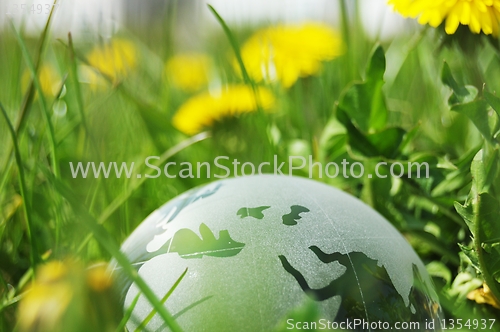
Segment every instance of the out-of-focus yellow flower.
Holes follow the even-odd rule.
[[[248,39],[241,49],[242,58],[249,75],[256,81],[269,80],[279,80],[284,87],[291,87],[299,78],[315,74],[321,69],[321,62],[333,59],[343,53],[343,44],[338,34],[327,25],[316,23],[306,23],[298,26],[282,25],[259,30]]]
[[[97,47],[92,50],[87,57],[89,64],[111,79],[115,82],[124,77],[129,73],[129,71],[135,67],[137,62],[137,52],[133,43],[123,39],[114,39],[109,43],[100,47]]]
[[[470,31],[477,34],[482,31],[484,34],[498,36],[499,32],[500,12],[500,0],[389,0],[388,3],[394,7],[394,9],[406,17],[414,18],[418,17],[418,22],[423,25],[428,24],[433,27],[437,27],[445,20],[445,30],[447,34],[454,34],[460,24],[469,26]]]
[[[40,68],[38,74],[38,78],[40,85],[42,91],[45,96],[54,96],[60,91],[58,91],[61,87],[61,77],[57,72],[52,66],[47,64],[43,64]],[[23,74],[21,80],[21,84],[23,89],[27,89],[31,76],[31,72],[27,69]]]
[[[257,88],[255,94],[251,87],[244,85],[234,85],[226,87],[216,95],[206,92],[193,97],[183,104],[174,116],[173,121],[174,126],[181,131],[187,134],[195,134],[212,125],[217,121],[225,117],[230,117],[245,113],[256,111],[258,103],[265,110],[270,110],[274,104],[275,99],[270,91],[261,87]]]
[[[491,292],[491,291],[486,283],[484,283],[482,288],[479,288],[470,292],[467,294],[467,298],[476,302],[477,303],[481,304],[485,303],[490,305],[496,308],[496,309],[500,309],[500,303],[498,303],[496,298],[495,297]]]
[[[20,332],[52,332],[73,331],[77,332],[90,330],[113,331],[118,324],[121,311],[120,306],[112,288],[112,280],[106,267],[102,266],[86,269],[79,263],[75,261],[53,261],[43,265],[37,269],[36,279],[26,292],[18,307],[18,323]]]
[[[35,330],[35,327],[39,327],[41,331],[57,331],[58,326],[69,306],[75,291],[70,280],[68,280],[68,269],[66,265],[58,260],[44,265],[38,269],[38,279],[32,286],[20,303],[18,310],[18,318],[21,331],[30,331]]]
[[[88,270],[86,276],[86,282],[90,289],[96,292],[102,292],[111,288],[113,279],[112,279],[108,269],[106,265],[98,265]]]
[[[209,74],[211,62],[208,56],[201,54],[182,54],[171,57],[167,62],[165,68],[165,72],[167,76],[171,80],[174,85],[183,90],[191,92],[197,91],[206,86],[209,80]]]
[[[95,68],[85,65],[80,65],[78,68],[78,72],[79,82],[89,84],[90,89],[93,91],[101,90],[109,85],[105,79],[99,73]]]

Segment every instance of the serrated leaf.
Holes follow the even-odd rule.
[[[470,261],[472,266],[473,266],[476,270],[481,271],[479,260],[476,250],[475,250],[472,248],[465,246],[461,244],[458,244],[461,250]]]
[[[477,100],[472,102],[461,104],[454,105],[450,110],[463,114],[468,117],[483,136],[487,140],[491,142],[493,138],[493,135],[490,128],[488,115],[487,104],[484,100]]]
[[[488,193],[481,193],[477,204],[481,204],[478,217],[481,223],[480,232],[480,236],[483,242],[487,242],[493,239],[500,239],[500,203],[498,200]]]
[[[498,250],[498,242],[493,245],[487,243],[483,243],[482,247],[487,254],[487,259],[486,261],[488,266],[488,270],[491,272],[492,276],[496,278],[500,273],[500,254]]]
[[[472,205],[462,205],[458,202],[454,202],[454,206],[457,212],[463,219],[467,225],[473,236],[474,234],[474,228],[473,224],[474,216],[473,214]]]
[[[459,104],[472,102],[476,98],[478,91],[476,87],[468,85],[464,86],[460,85],[455,79],[452,74],[449,66],[445,61],[441,74],[441,79],[443,83],[451,88],[453,92],[448,101],[450,106]]]

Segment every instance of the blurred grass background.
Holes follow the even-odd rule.
[[[167,154],[169,161],[197,163],[211,160],[220,155],[257,164],[278,155],[280,161],[286,161],[289,155],[311,155],[319,162],[361,161],[369,170],[379,161],[427,161],[431,170],[429,179],[317,178],[359,197],[380,212],[404,234],[426,264],[435,282],[447,318],[498,318],[499,301],[495,294],[499,268],[495,224],[499,222],[498,197],[498,145],[495,134],[498,130],[498,104],[493,93],[500,88],[500,62],[497,39],[472,34],[465,28],[451,36],[438,29],[410,25],[387,37],[368,31],[362,23],[362,2],[339,1],[335,18],[328,23],[343,42],[343,53],[322,63],[321,69],[286,86],[275,80],[246,83],[236,62],[234,48],[220,25],[202,32],[179,20],[197,11],[209,11],[208,7],[191,7],[181,1],[169,1],[148,25],[135,21],[109,33],[90,32],[72,41],[66,34],[46,32],[28,33],[23,24],[6,25],[0,33],[0,101],[14,130],[19,150],[17,159],[8,123],[3,116],[0,123],[0,330],[40,331],[33,326],[44,302],[30,310],[34,316],[26,317],[19,302],[28,297],[27,286],[43,279],[44,271],[35,276],[36,267],[45,262],[60,261],[69,266],[90,266],[113,259],[113,251],[103,241],[120,244],[148,214],[168,200],[191,188],[214,180],[205,178],[170,179],[162,176],[154,179],[120,178],[72,178],[69,162],[134,162],[144,175],[146,156]],[[174,127],[171,122],[178,109],[195,95],[234,84],[257,85],[271,92],[275,99],[271,112],[260,111],[221,117],[205,128],[206,135],[192,138]],[[381,105],[366,109],[358,108],[346,98],[353,85],[369,82],[371,54],[374,69],[385,71],[383,87],[368,85],[361,99],[382,98]],[[201,56],[206,79],[193,83],[201,75],[192,64],[178,74],[169,68],[169,61],[188,52]],[[240,47],[259,29],[279,23],[249,22],[237,24],[227,21],[235,40]],[[92,298],[101,289],[61,271],[52,280],[79,284],[83,293]],[[79,320],[67,320],[68,305],[55,317],[48,330],[70,326],[76,331]],[[364,131],[359,118],[369,118],[375,112],[386,112],[387,120]],[[117,322],[102,329],[114,330],[123,315],[119,309],[95,320]],[[491,194],[488,217],[482,217],[477,193]],[[97,228],[88,228],[88,219],[104,227],[106,236],[96,236]],[[384,137],[390,128],[400,128],[401,138]],[[484,189],[473,182],[473,174],[484,174]],[[85,316],[93,308],[71,308]],[[467,111],[450,111],[476,101]],[[183,42],[181,37],[193,34],[198,38]],[[466,209],[473,217],[475,224],[467,223]],[[487,238],[477,246],[478,231]],[[464,205],[464,211],[458,214],[455,202]],[[364,148],[360,142],[371,142],[375,147]],[[382,141],[373,140],[372,134],[381,134]],[[182,85],[176,75],[184,76],[186,87]],[[480,256],[485,243],[489,246],[485,255]],[[306,172],[296,171],[297,176],[308,176]],[[492,92],[486,99],[484,91]],[[458,100],[449,102],[450,95]]]

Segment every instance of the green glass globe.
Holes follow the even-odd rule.
[[[290,312],[308,300],[316,304],[322,321],[316,321],[317,327],[327,326],[363,331],[373,330],[416,322],[412,330],[427,331],[439,331],[441,312],[433,286],[423,264],[411,247],[396,229],[378,213],[358,199],[327,185],[302,178],[283,176],[262,175],[221,180],[189,191],[173,199],[152,213],[131,235],[121,248],[159,298],[163,298],[186,269],[186,275],[165,302],[165,306],[185,331],[270,331],[280,322],[288,328],[306,326],[289,317]],[[154,309],[141,294],[127,328],[132,332]],[[134,285],[126,282],[124,286],[124,307],[129,307],[140,290]],[[147,330],[154,331],[168,329],[158,314],[148,322]]]

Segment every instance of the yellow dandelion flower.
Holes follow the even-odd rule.
[[[80,65],[78,68],[78,73],[79,81],[82,83],[88,84],[92,91],[103,90],[109,85],[105,79],[99,73],[95,68],[85,65]]]
[[[33,331],[37,329],[40,331],[56,331],[74,296],[74,289],[68,277],[69,270],[63,262],[55,261],[46,264],[40,267],[37,272],[38,278],[36,282],[32,285],[19,305],[18,312],[18,319],[21,331]]]
[[[209,73],[211,62],[208,56],[201,54],[196,54],[182,54],[174,56],[167,61],[165,68],[165,73],[175,86],[183,90],[190,92],[198,91],[199,90],[207,85],[209,80]]]
[[[40,85],[42,91],[45,96],[55,96],[59,91],[61,83],[61,78],[57,71],[50,65],[45,64],[40,67],[38,74],[38,78]],[[31,76],[31,72],[27,69],[23,74],[21,80],[21,85],[23,89],[27,89]]]
[[[404,16],[414,18],[418,17],[418,22],[423,25],[428,24],[433,27],[437,27],[445,20],[445,30],[447,34],[454,34],[460,24],[469,26],[471,32],[478,34],[482,31],[485,35],[499,36],[500,10],[500,0],[389,0],[388,2],[397,11]]]
[[[102,292],[111,288],[113,280],[110,272],[107,266],[103,264],[104,265],[98,265],[89,269],[86,276],[87,284],[92,291],[98,292]]]
[[[296,82],[298,78],[312,75],[320,71],[322,61],[330,60],[343,53],[343,45],[338,33],[326,25],[317,23],[306,23],[298,26],[290,26],[284,25],[267,28],[256,32],[246,41],[241,50],[242,58],[249,75],[256,81],[268,80],[272,81],[277,80],[285,87],[290,87]]]
[[[37,268],[36,279],[24,293],[18,307],[17,317],[20,332],[54,332],[73,331],[77,332],[90,331],[115,331],[120,320],[121,308],[113,287],[113,281],[106,265],[99,265],[86,269],[80,262],[71,260],[49,262]]]
[[[203,130],[204,128],[212,126],[215,122],[225,117],[230,117],[245,113],[253,112],[257,110],[256,94],[260,105],[266,111],[270,110],[274,104],[274,97],[270,91],[261,87],[258,88],[255,94],[251,87],[244,85],[233,85],[227,87],[216,95],[205,92],[191,98],[180,107],[173,119],[173,123],[176,128],[185,133],[190,135],[195,134]]]
[[[137,53],[134,45],[132,42],[122,39],[114,39],[109,43],[101,47],[97,47],[90,52],[87,58],[90,65],[98,70],[107,77],[111,78],[114,82],[124,77],[129,73],[131,69],[135,67],[137,62]]]
[[[496,308],[496,309],[500,309],[500,304],[493,294],[492,294],[490,289],[486,283],[484,283],[482,288],[476,289],[472,291],[467,294],[467,299],[477,301],[475,302],[481,304],[485,303],[490,305]]]

